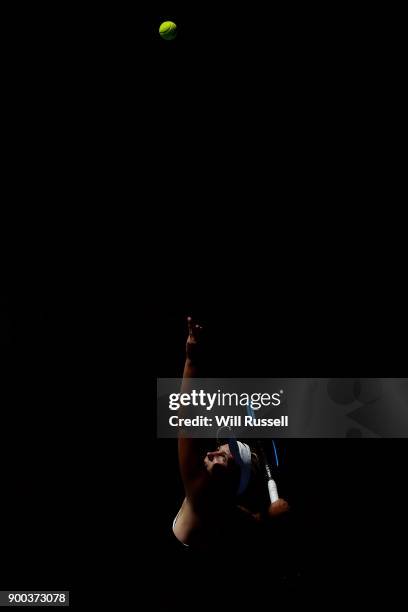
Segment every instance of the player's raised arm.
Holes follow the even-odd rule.
[[[203,460],[204,456],[203,452],[203,440],[197,439],[186,438],[181,435],[179,438],[178,449],[180,470],[187,496],[194,490],[198,479],[203,472]],[[190,316],[187,320],[188,328],[188,335],[186,345],[186,357],[181,388],[181,393],[187,393],[191,391],[194,385],[193,381],[199,374],[199,369],[202,356],[200,342],[203,327],[194,321]]]

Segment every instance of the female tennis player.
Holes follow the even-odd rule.
[[[212,449],[208,447],[212,440],[194,439],[180,437],[178,442],[179,464],[185,491],[185,498],[173,523],[173,532],[177,539],[185,546],[208,550],[239,546],[240,550],[246,544],[252,546],[257,544],[263,533],[262,526],[288,511],[289,507],[286,500],[279,498],[270,505],[267,487],[262,478],[259,458],[246,443],[230,438],[218,440]],[[181,392],[190,392],[191,379],[198,377],[201,355],[200,351],[202,327],[188,317],[188,336],[186,346],[186,358]]]

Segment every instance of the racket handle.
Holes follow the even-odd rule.
[[[270,479],[269,481],[268,479],[268,489],[271,503],[273,503],[279,499],[279,497],[276,484],[274,480]]]

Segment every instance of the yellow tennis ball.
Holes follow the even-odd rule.
[[[172,40],[176,37],[177,31],[177,27],[175,23],[171,21],[165,21],[160,25],[159,30],[160,36],[165,40]]]

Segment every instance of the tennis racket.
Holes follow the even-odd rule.
[[[276,502],[279,498],[279,496],[276,483],[273,477],[273,472],[279,465],[279,461],[276,444],[274,440],[271,440],[273,451],[273,455],[276,466],[272,466],[267,457],[266,449],[266,442],[260,439],[256,439],[255,444],[267,483],[268,490],[271,503]],[[247,405],[247,415],[256,418],[253,410],[251,404]]]

